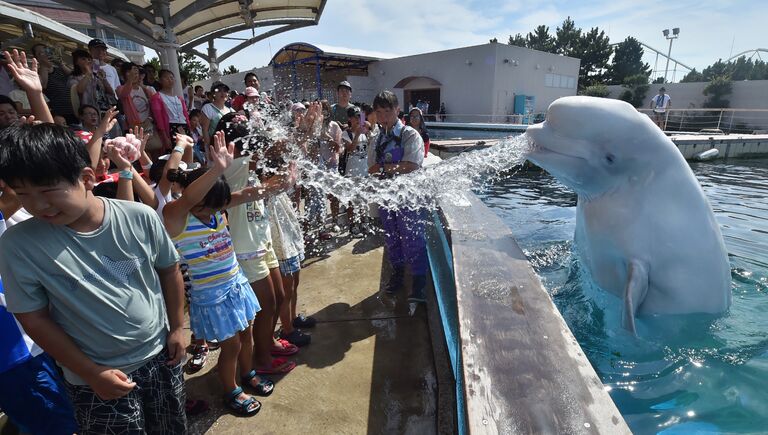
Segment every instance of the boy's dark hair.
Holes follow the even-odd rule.
[[[135,67],[139,67],[139,66],[131,62],[124,62],[120,68],[120,74],[124,76],[129,72]]]
[[[173,72],[167,69],[160,69],[157,75],[158,80],[162,78],[164,75],[168,74],[173,75]]]
[[[85,109],[90,108],[97,112],[98,115],[99,111],[95,106],[86,104],[82,104],[78,109],[78,116],[82,117]]]
[[[0,95],[0,104],[8,104],[14,107],[14,109],[16,109],[16,105],[14,101],[10,98],[9,97],[4,95]]]
[[[396,95],[392,92],[388,90],[384,90],[375,96],[373,103],[373,108],[375,109],[379,108],[388,109],[393,109],[398,107],[399,103]]]
[[[225,177],[221,175],[204,197],[202,206],[216,210],[220,210],[226,207],[231,201],[231,191]],[[193,182],[205,174],[209,170],[206,168],[199,168],[192,171],[187,171],[177,170],[168,172],[167,177],[170,181],[179,183],[182,187],[186,188]]]
[[[253,151],[259,150],[269,145],[270,141],[268,137],[257,131],[251,132],[247,121],[243,122],[236,122],[234,118],[244,116],[235,112],[231,112],[223,116],[219,121],[216,127],[216,131],[223,131],[225,134],[225,140],[227,144],[233,142],[237,150],[241,152],[245,149]]]
[[[148,62],[144,64],[143,67],[146,73],[147,68],[148,69],[152,69],[152,71],[156,71],[154,66],[152,63]]]
[[[49,186],[65,181],[71,184],[75,184],[79,178],[83,169],[89,165],[90,158],[85,145],[83,141],[73,135],[67,128],[49,123],[34,125],[25,124],[10,126],[0,132],[0,179],[9,184],[13,185],[22,180],[36,186]]]
[[[352,106],[347,109],[347,117],[350,118],[355,118],[359,117],[361,112],[360,108],[355,106]]]
[[[256,78],[257,81],[259,81],[258,75],[253,72],[249,72],[245,74],[244,79],[244,83],[248,84],[247,83],[248,78],[252,76]]]
[[[204,89],[204,87],[200,85],[196,85],[194,88],[194,90],[196,93],[198,89]]]
[[[156,184],[160,182],[166,165],[168,160],[161,159],[157,159],[152,165],[149,170],[148,176],[151,181]]]
[[[371,114],[373,111],[373,107],[370,105],[366,103],[361,103],[360,107],[366,115],[366,116]]]
[[[197,116],[199,117],[202,113],[203,112],[199,109],[192,109],[188,114],[189,118],[191,118]]]
[[[72,52],[72,61],[73,65],[72,76],[78,76],[84,73],[76,62],[81,58],[86,58],[93,59],[88,51],[81,49],[77,49]]]

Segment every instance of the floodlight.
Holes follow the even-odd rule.
[[[673,31],[673,35],[679,35],[680,29],[678,28],[673,28],[672,31]]]
[[[669,29],[664,29],[663,32],[663,34],[666,38],[669,34]]]

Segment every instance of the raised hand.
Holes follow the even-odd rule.
[[[189,147],[194,145],[194,140],[189,136],[183,134],[177,133],[176,136],[176,146]]]
[[[105,133],[113,129],[117,121],[116,117],[119,112],[117,110],[114,106],[106,111],[100,122],[98,129]]]
[[[215,133],[210,149],[210,161],[212,164],[214,169],[220,170],[222,172],[231,165],[234,157],[234,143],[226,144],[224,132],[220,131]]]
[[[20,54],[18,50],[14,49],[11,55],[8,51],[4,51],[5,58],[8,59],[7,66],[17,84],[26,92],[42,92],[42,86],[38,72],[38,63],[36,59],[32,58],[31,66],[28,66],[26,54],[23,50]]]

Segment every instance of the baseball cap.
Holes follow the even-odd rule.
[[[253,87],[247,87],[244,93],[246,97],[260,96],[258,91]]]
[[[220,90],[222,90],[228,92],[230,91],[230,89],[227,85],[220,81],[215,81],[211,86],[210,91],[212,92],[216,92]]]
[[[102,40],[97,38],[98,39],[93,39],[89,41],[88,46],[88,48],[92,48],[99,47],[107,48],[107,45]]]
[[[338,86],[337,85],[337,90],[342,87],[345,87],[352,91],[352,87],[350,83],[349,82],[345,80],[345,81],[340,82]]]
[[[663,87],[662,87],[658,90],[662,92],[666,91],[667,90]]]

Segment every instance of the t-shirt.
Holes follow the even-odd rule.
[[[49,100],[49,105],[52,112],[58,115],[74,115],[73,109],[71,104],[70,89],[68,85],[68,76],[60,67],[54,67],[52,71],[48,73],[48,80],[46,88],[44,91],[45,95]]]
[[[98,364],[119,369],[128,374],[140,367],[149,359],[157,355],[164,348],[168,329],[165,305],[159,278],[155,270],[167,268],[178,262],[178,255],[157,214],[150,208],[138,203],[100,198],[105,207],[103,223],[96,231],[84,233],[33,218],[8,229],[0,240],[0,274],[3,278],[8,310],[15,313],[31,312],[49,307],[51,317],[89,358]],[[64,376],[71,384],[84,385],[84,381],[65,367]]]
[[[303,255],[305,250],[302,230],[290,199],[285,192],[269,198],[266,202],[271,238],[273,242],[275,254],[278,260],[286,260],[299,255]]]
[[[652,100],[654,107],[653,111],[661,113],[665,112],[672,98],[667,94],[662,95],[656,95]]]
[[[338,103],[331,105],[331,119],[342,125],[347,125],[349,121],[347,113],[348,108],[357,107],[350,103],[345,107],[343,107]]]
[[[354,152],[347,152],[347,165],[345,175],[351,177],[364,177],[368,175],[368,166],[367,162],[368,148],[368,136],[360,133]],[[344,135],[347,142],[352,142],[354,139],[354,133],[350,131],[345,131]]]
[[[272,246],[269,224],[263,199],[227,208],[231,235],[238,260],[249,260],[263,257]],[[252,156],[243,156],[235,159],[224,174],[232,192],[246,188],[251,177],[253,184],[260,185],[258,178],[248,167]]]
[[[424,145],[421,136],[416,130],[411,127],[405,126],[399,119],[395,126],[388,132],[381,128],[379,133],[368,147],[368,164],[369,168],[377,163],[377,149],[381,149],[384,160],[388,163],[396,163],[400,161],[408,161],[416,164],[422,166],[424,158]],[[399,146],[403,148],[403,155],[401,159],[388,159],[387,156],[395,156],[394,149]],[[398,146],[396,138],[400,137],[400,142]]]
[[[148,97],[146,92],[140,87],[135,89],[132,89],[130,94],[132,102],[139,116],[141,122],[144,122],[150,115],[150,107]]]
[[[224,109],[221,110],[212,103],[203,105],[202,112],[210,121],[208,133],[210,137],[215,133],[218,122],[223,116],[233,111],[231,108],[225,106]]]
[[[174,124],[186,124],[186,119],[184,116],[183,108],[181,99],[177,96],[164,94],[165,93],[159,92],[165,106],[169,119],[169,123]]]

